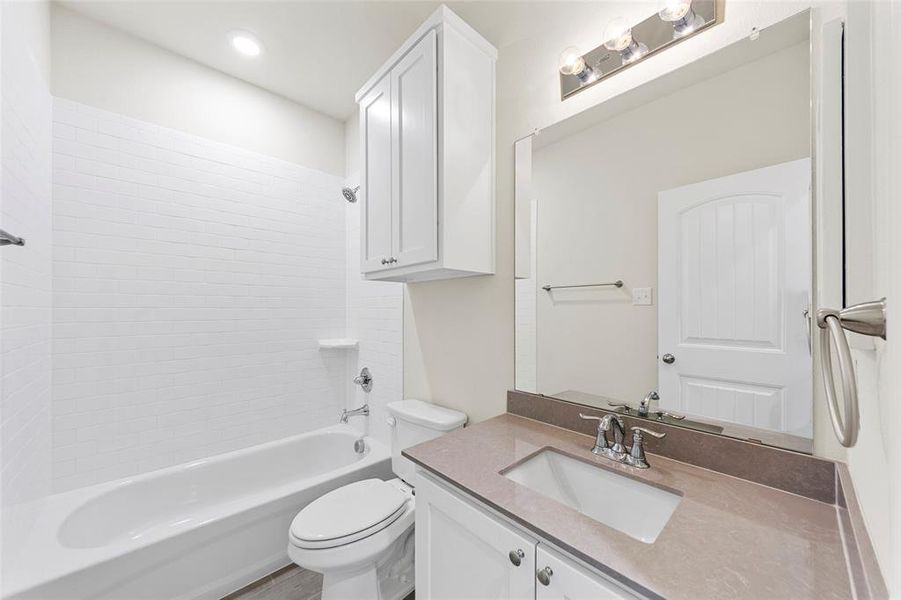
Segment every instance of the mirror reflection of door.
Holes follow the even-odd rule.
[[[810,359],[808,307],[810,295],[811,235],[809,190],[810,160],[804,159],[692,184],[658,193],[658,274],[659,296],[658,321],[658,381],[661,407],[676,412],[808,437],[812,436],[811,409],[812,387]]]

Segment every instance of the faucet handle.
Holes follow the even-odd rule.
[[[663,417],[667,417],[676,420],[682,420],[686,418],[684,415],[680,415],[663,411],[656,411],[655,414],[658,420],[663,420]]]
[[[658,432],[639,426],[633,426],[631,429],[633,433],[633,443],[629,453],[625,458],[625,463],[637,468],[646,469],[650,466],[646,458],[643,446],[643,434],[647,434],[659,439],[665,437],[667,433]]]
[[[662,432],[658,432],[642,427],[638,426],[634,426],[630,428],[633,432],[633,438],[641,438],[643,434],[647,434],[659,439],[665,437],[666,433]]]
[[[601,421],[605,418],[603,417],[591,415],[586,415],[582,413],[579,413],[579,417],[584,420],[594,420]]]
[[[608,406],[615,408],[622,408],[624,413],[629,414],[634,410],[632,406],[626,403],[620,403],[608,402]]]

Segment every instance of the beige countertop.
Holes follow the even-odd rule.
[[[590,454],[591,437],[512,415],[506,414],[405,450],[404,454],[426,470],[451,483],[536,534],[628,585],[667,598],[737,598],[758,600],[845,599],[853,597],[835,506],[658,456],[649,455],[650,469],[639,470]],[[646,544],[504,477],[500,472],[546,447],[680,493],[684,496],[654,544]]]

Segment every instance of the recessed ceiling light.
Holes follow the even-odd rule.
[[[260,55],[262,51],[262,46],[258,39],[252,34],[245,31],[234,31],[229,34],[232,45],[236,51],[246,56],[253,57]]]

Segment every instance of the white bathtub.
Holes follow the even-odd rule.
[[[286,553],[289,524],[299,509],[327,491],[356,480],[371,477],[390,478],[390,451],[377,441],[366,437],[366,453],[356,455],[352,444],[361,435],[348,425],[340,425],[118,481],[51,496],[31,505],[16,507],[4,516],[4,523],[32,523],[29,528],[4,542],[3,598],[152,600],[217,599],[290,562]]]

